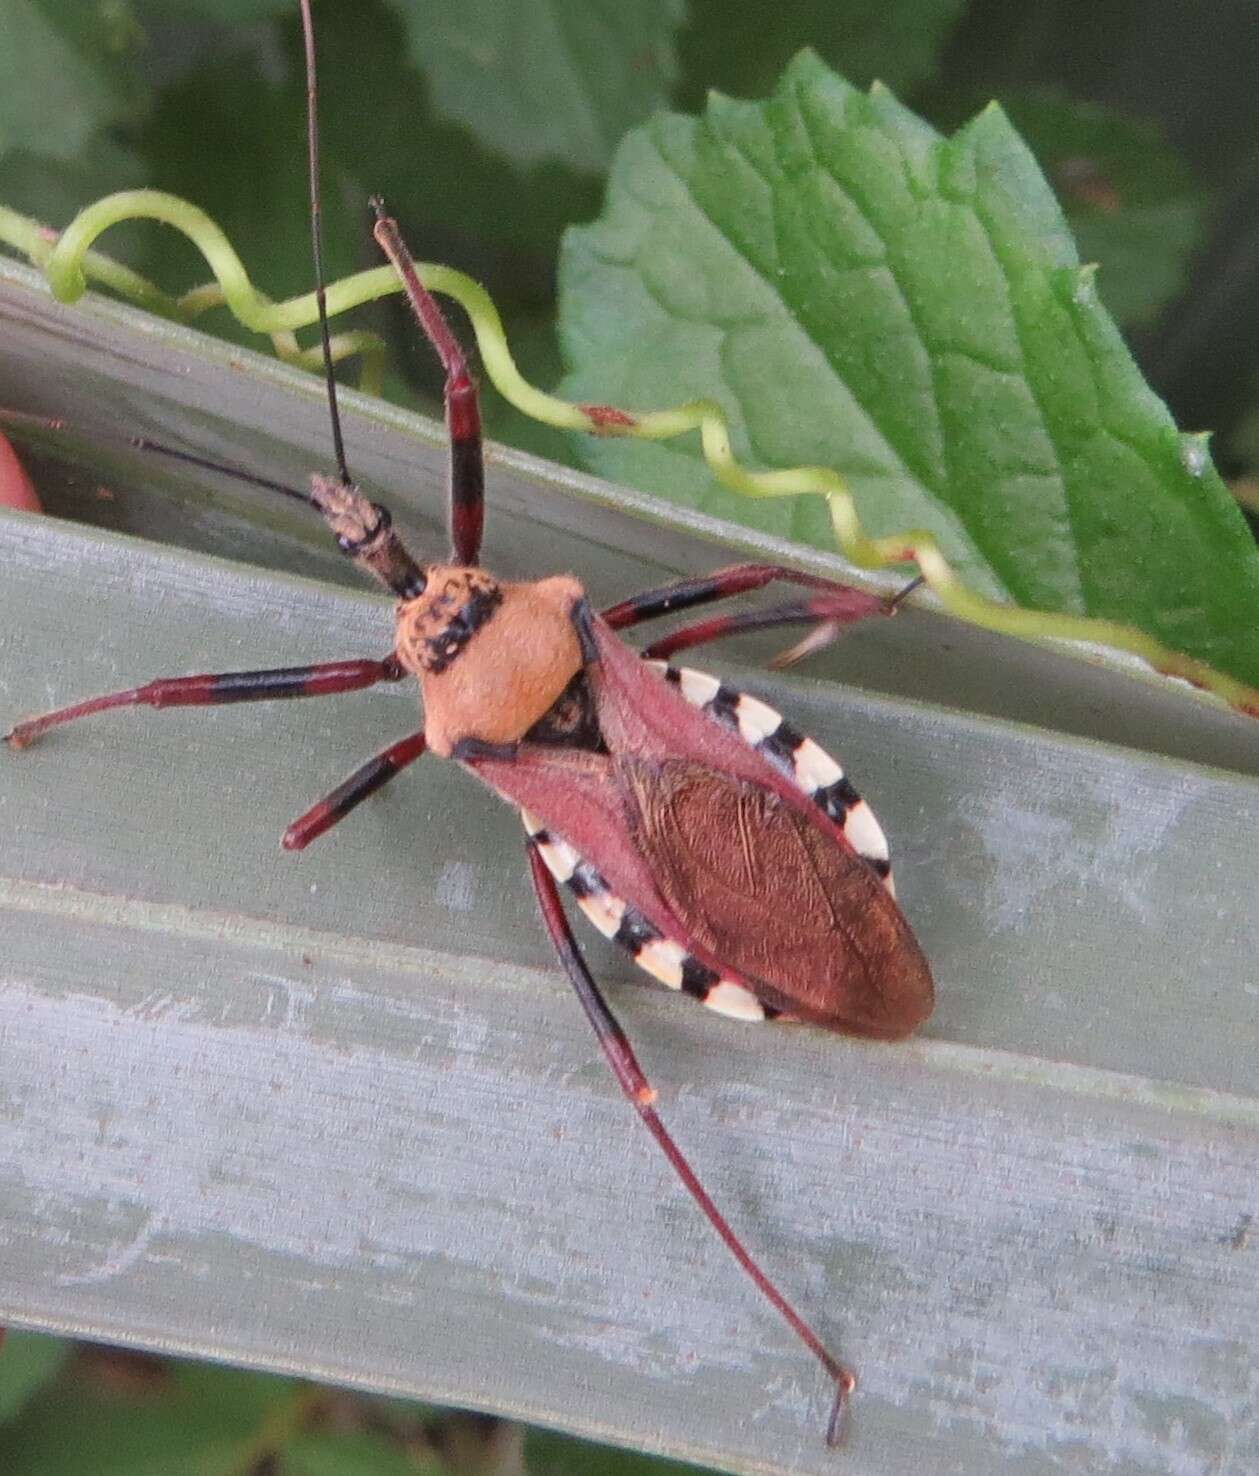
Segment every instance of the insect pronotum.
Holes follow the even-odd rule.
[[[591,922],[656,978],[730,1017],[800,1021],[878,1040],[905,1037],[929,1016],[933,1002],[931,972],[894,899],[887,845],[877,822],[836,761],[760,701],[666,658],[740,630],[806,623],[828,635],[867,616],[889,614],[898,604],[785,566],[747,563],[646,591],[596,614],[578,580],[567,573],[524,583],[505,582],[477,564],[483,526],[483,465],[477,389],[463,351],[419,277],[396,226],[376,199],[375,237],[399,275],[412,310],[444,367],[452,550],[447,562],[420,563],[405,549],[384,507],[365,498],[348,473],[331,364],[320,242],[314,36],[309,0],[301,0],[308,78],[312,241],[337,476],[312,475],[309,492],[262,481],[261,485],[316,508],[348,558],[397,597],[393,644],[387,656],[280,669],[162,678],[20,721],[6,739],[21,750],[56,726],[112,708],[181,706],[318,696],[416,677],[423,705],[423,726],[383,748],[288,828],[282,844],[300,851],[425,752],[454,760],[521,812],[530,874],[545,927],[620,1086],[704,1215],[745,1271],[821,1365],[835,1387],[826,1440],[837,1444],[854,1378],[769,1279],[707,1193],[655,1111],[655,1094],[588,968],[560,901],[562,883]],[[633,625],[763,588],[775,580],[801,586],[805,597],[770,609],[697,621],[636,652],[615,634]],[[136,440],[158,454],[208,464],[186,452]]]

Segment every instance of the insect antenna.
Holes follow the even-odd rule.
[[[291,498],[317,510],[335,535],[342,552],[401,599],[413,598],[424,590],[426,581],[423,571],[406,550],[392,526],[388,509],[367,499],[356,487],[328,477],[312,476],[310,490],[301,490],[279,481],[146,437],[83,427],[62,419],[0,407],[0,424],[31,427],[80,435],[89,440],[125,446],[219,474],[238,482]]]
[[[323,265],[317,100],[317,76],[313,18],[310,0],[299,0],[303,31],[307,93],[307,149],[312,247],[324,373],[337,475],[336,479],[313,476],[311,501],[322,514],[342,550],[364,571],[405,601],[420,595],[426,586],[426,577],[392,528],[392,518],[387,508],[366,498],[351,479],[345,452],[331,349]]]
[[[326,289],[323,263],[319,139],[317,108],[317,75],[314,31],[310,0],[300,0],[304,43],[307,89],[307,147],[312,248],[315,279],[315,291],[334,454],[339,479],[343,487],[353,485],[345,452],[331,348],[326,302]]]
[[[306,48],[312,235],[325,376],[338,476],[313,476],[308,491],[148,438],[80,428],[60,419],[0,408],[0,422],[82,434],[95,440],[120,444],[213,472],[302,502],[319,512],[343,551],[365,572],[403,600],[417,597],[426,586],[425,572],[405,548],[394,529],[388,508],[369,500],[351,480],[346,459],[333,369],[323,276],[318,175],[318,137],[315,113],[316,91],[315,57],[310,0],[300,0]],[[479,509],[479,495],[473,500]]]
[[[79,435],[92,441],[124,446],[214,472],[239,482],[283,495],[312,507],[315,503],[311,493],[270,478],[246,471],[239,467],[199,455],[141,435],[131,435],[80,426],[63,419],[3,408],[0,412],[0,423]]]

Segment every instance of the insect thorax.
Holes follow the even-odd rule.
[[[503,587],[487,572],[477,568],[430,566],[425,569],[426,585],[420,596],[400,602],[397,608],[396,652],[403,666],[417,676],[442,674],[465,651],[473,637],[487,624],[503,604]]]
[[[425,710],[425,731],[431,750],[443,756],[463,737],[492,743],[517,742],[556,703],[582,665],[581,651],[570,613],[583,594],[581,585],[568,575],[522,584],[500,582],[482,568],[435,564],[425,569],[426,583],[422,594],[397,606],[396,653],[401,664],[420,679]]]

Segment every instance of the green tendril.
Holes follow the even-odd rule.
[[[838,546],[850,563],[868,570],[913,561],[947,612],[978,626],[1022,639],[1082,642],[1130,654],[1163,675],[1179,678],[1212,694],[1246,715],[1259,717],[1259,690],[1167,647],[1141,629],[1109,620],[1037,611],[989,600],[964,586],[932,535],[920,529],[873,539],[863,531],[849,487],[834,468],[812,466],[753,472],[733,457],[725,412],[711,400],[695,400],[667,410],[630,412],[612,406],[569,403],[535,388],[522,377],[511,355],[500,316],[485,289],[461,272],[436,264],[416,264],[424,288],[457,301],[470,320],[485,371],[502,397],[536,421],[559,429],[643,440],[665,440],[698,430],[705,460],[722,487],[754,498],[819,495],[826,499]],[[299,347],[295,332],[318,321],[314,292],[276,303],[253,286],[237,253],[215,222],[197,206],[163,192],[140,190],[115,193],[85,208],[60,235],[0,205],[0,239],[27,256],[44,273],[57,300],[71,304],[93,282],[162,317],[189,323],[211,308],[225,305],[246,328],[268,337],[281,360],[307,368],[320,368],[320,351]],[[215,280],[174,299],[122,265],[90,248],[112,225],[135,219],[155,219],[182,231],[202,253]],[[401,290],[392,268],[383,266],[354,274],[327,287],[329,318]],[[333,361],[362,356],[362,387],[376,393],[383,378],[384,346],[376,336],[354,331],[333,338]]]

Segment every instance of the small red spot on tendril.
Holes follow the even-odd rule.
[[[633,427],[637,423],[635,417],[613,406],[603,405],[584,404],[579,407],[590,421],[596,431],[606,430],[614,427],[625,428]]]

